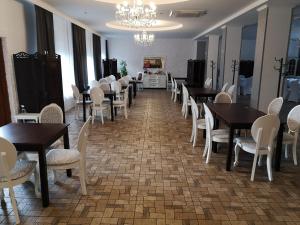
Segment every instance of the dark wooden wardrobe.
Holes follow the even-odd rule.
[[[112,75],[117,75],[117,59],[109,59],[107,60],[103,60],[104,76],[105,77]]]
[[[24,105],[27,111],[31,113],[39,113],[43,107],[51,103],[55,103],[59,105],[62,109],[64,113],[63,85],[62,84],[61,61],[60,55],[43,55],[38,53],[34,54],[29,54],[22,52],[13,55],[14,64],[18,95],[19,101],[19,105]]]
[[[204,80],[206,67],[206,63],[205,60],[188,60],[187,73],[187,81],[189,85],[193,85],[203,87],[204,85]]]

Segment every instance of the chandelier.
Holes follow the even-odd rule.
[[[143,46],[148,47],[146,46],[151,46],[155,39],[155,35],[154,34],[150,34],[145,31],[141,32],[143,33],[136,34],[134,35],[134,39],[137,44]]]
[[[139,28],[150,27],[155,23],[156,15],[156,5],[153,3],[149,3],[149,5],[145,5],[143,1],[144,0],[133,0],[133,4],[131,6],[128,1],[124,1],[120,4],[117,4],[116,18],[119,23],[126,26],[130,27]]]

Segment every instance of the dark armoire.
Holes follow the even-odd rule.
[[[187,73],[187,81],[189,85],[193,85],[202,87],[204,86],[205,68],[206,64],[205,60],[188,60]]]
[[[107,60],[103,60],[104,76],[105,77],[112,75],[117,75],[117,59],[109,59]]]
[[[43,107],[51,103],[55,103],[59,105],[62,109],[64,113],[63,85],[62,84],[61,61],[60,55],[43,55],[38,53],[34,54],[29,54],[22,52],[13,55],[15,72],[17,87],[19,102],[20,105],[24,105],[27,112],[34,113],[39,113]]]

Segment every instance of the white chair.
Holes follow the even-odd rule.
[[[128,86],[129,84],[129,80],[128,80],[124,77],[118,80],[118,82],[120,82],[122,86]]]
[[[137,81],[138,81],[136,85],[137,85],[137,89],[139,90],[143,90],[144,88],[144,84],[143,83],[144,79],[144,75],[143,72],[139,72],[137,77]]]
[[[280,112],[283,104],[283,98],[281,97],[277,98],[276,98],[271,101],[268,107],[268,114],[273,115],[279,115]]]
[[[116,81],[116,77],[114,75],[110,75],[109,78],[112,82],[115,81]]]
[[[221,90],[221,92],[226,92],[226,89],[228,85],[227,81],[223,86]]]
[[[213,129],[214,125],[214,120],[213,116],[211,112],[205,103],[203,103],[204,108],[205,112],[206,132],[206,143],[203,155],[203,159],[206,155],[206,163],[208,164],[210,160],[212,151],[212,144],[213,142],[220,143],[229,143],[229,133],[228,129]]]
[[[205,82],[204,87],[205,88],[211,88],[212,84],[212,79],[209,77],[208,77]]]
[[[232,103],[232,101],[231,97],[228,93],[224,92],[221,92],[216,95],[214,103],[224,103],[228,104]]]
[[[102,83],[108,83],[109,84],[110,83],[108,79],[106,78],[101,78],[99,81],[100,85]]]
[[[277,115],[267,115],[257,119],[253,124],[251,130],[252,139],[240,137],[235,139],[236,144],[235,147],[235,159],[234,166],[237,166],[239,162],[239,153],[240,149],[241,149],[249,153],[254,155],[254,158],[251,175],[251,181],[254,181],[255,172],[257,164],[258,157],[262,156],[267,155],[267,169],[269,181],[273,181],[272,170],[272,160],[274,140],[277,134],[280,125],[280,121]]]
[[[73,92],[73,97],[74,97],[76,102],[74,103],[76,104],[75,107],[76,112],[75,117],[77,119],[79,118],[80,110],[80,105],[84,104],[83,103],[83,97],[80,93],[78,88],[76,87],[78,86],[72,85],[71,85]],[[92,104],[91,103],[91,101],[87,100],[86,101],[86,105]]]
[[[298,137],[300,126],[300,107],[299,105],[295,107],[289,112],[287,119],[287,123],[289,130],[289,131],[284,133],[283,139],[283,143],[285,146],[285,157],[287,160],[288,156],[288,145],[292,145],[292,148],[294,165],[297,165],[297,147]]]
[[[175,95],[175,85],[173,77],[171,77],[171,85],[172,83],[171,88],[171,99],[173,102]]]
[[[174,80],[174,96],[175,94],[174,98],[174,102],[177,102],[178,95],[180,94],[180,90],[178,89],[178,85],[175,79]]]
[[[186,120],[186,118],[187,118],[189,106],[191,106],[191,103],[188,91],[184,84],[182,84],[182,98],[183,102],[182,107],[182,114]]]
[[[53,149],[48,152],[46,156],[48,170],[53,170],[54,174],[54,183],[57,179],[56,171],[59,170],[73,169],[78,168],[79,170],[79,175],[81,186],[82,194],[85,195],[87,194],[86,185],[87,178],[86,175],[86,155],[87,141],[89,133],[89,124],[92,117],[89,117],[81,129],[78,138],[77,149]]]
[[[92,80],[90,84],[91,88],[98,87],[99,87],[100,83],[96,80]]]
[[[115,100],[113,102],[113,107],[116,108],[123,108],[124,110],[124,115],[126,120],[128,117],[127,111],[128,97],[128,87],[129,89],[128,85],[124,92],[124,96],[123,99]]]
[[[197,142],[198,130],[198,129],[202,130],[206,130],[205,119],[200,119],[199,110],[198,106],[195,101],[191,96],[190,98],[191,103],[192,117],[192,132],[191,136],[190,141],[191,142],[193,143],[193,147],[195,147]],[[202,105],[201,106],[202,108]],[[201,110],[202,112],[202,109]]]
[[[111,83],[111,89],[116,92],[116,100],[121,100],[123,97],[123,95],[121,95],[122,88],[122,84],[118,81],[120,80],[116,81],[115,81]]]
[[[227,92],[230,96],[232,98],[233,98],[235,90],[235,85],[231,85],[228,89]]]
[[[103,104],[104,98],[104,94],[102,89],[100,88],[94,87],[96,88],[92,88],[90,92],[90,96],[93,103],[91,104],[92,118],[92,124],[94,124],[95,117],[97,116],[97,112],[100,112],[100,115],[102,124],[104,124],[103,113],[104,109],[105,110],[109,111],[110,107],[108,107]]]
[[[39,121],[40,123],[57,124],[61,124],[64,122],[63,113],[61,107],[54,103],[53,103],[44,107],[41,111],[39,117]],[[56,148],[63,143],[62,142],[59,138],[54,144],[52,144],[50,148]]]
[[[35,190],[37,194],[38,176],[36,172],[36,161],[18,160],[17,162],[17,152],[15,146],[11,143],[5,139],[0,137],[0,188],[1,202],[4,203],[4,194],[3,189],[8,187],[11,202],[14,213],[15,214],[16,224],[20,224],[20,220],[16,202],[13,187],[24,183],[29,180],[30,176],[34,173],[35,179]]]

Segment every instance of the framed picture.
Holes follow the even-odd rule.
[[[163,69],[164,67],[163,62],[163,58],[161,57],[146,57],[144,58],[143,67],[145,69]]]

